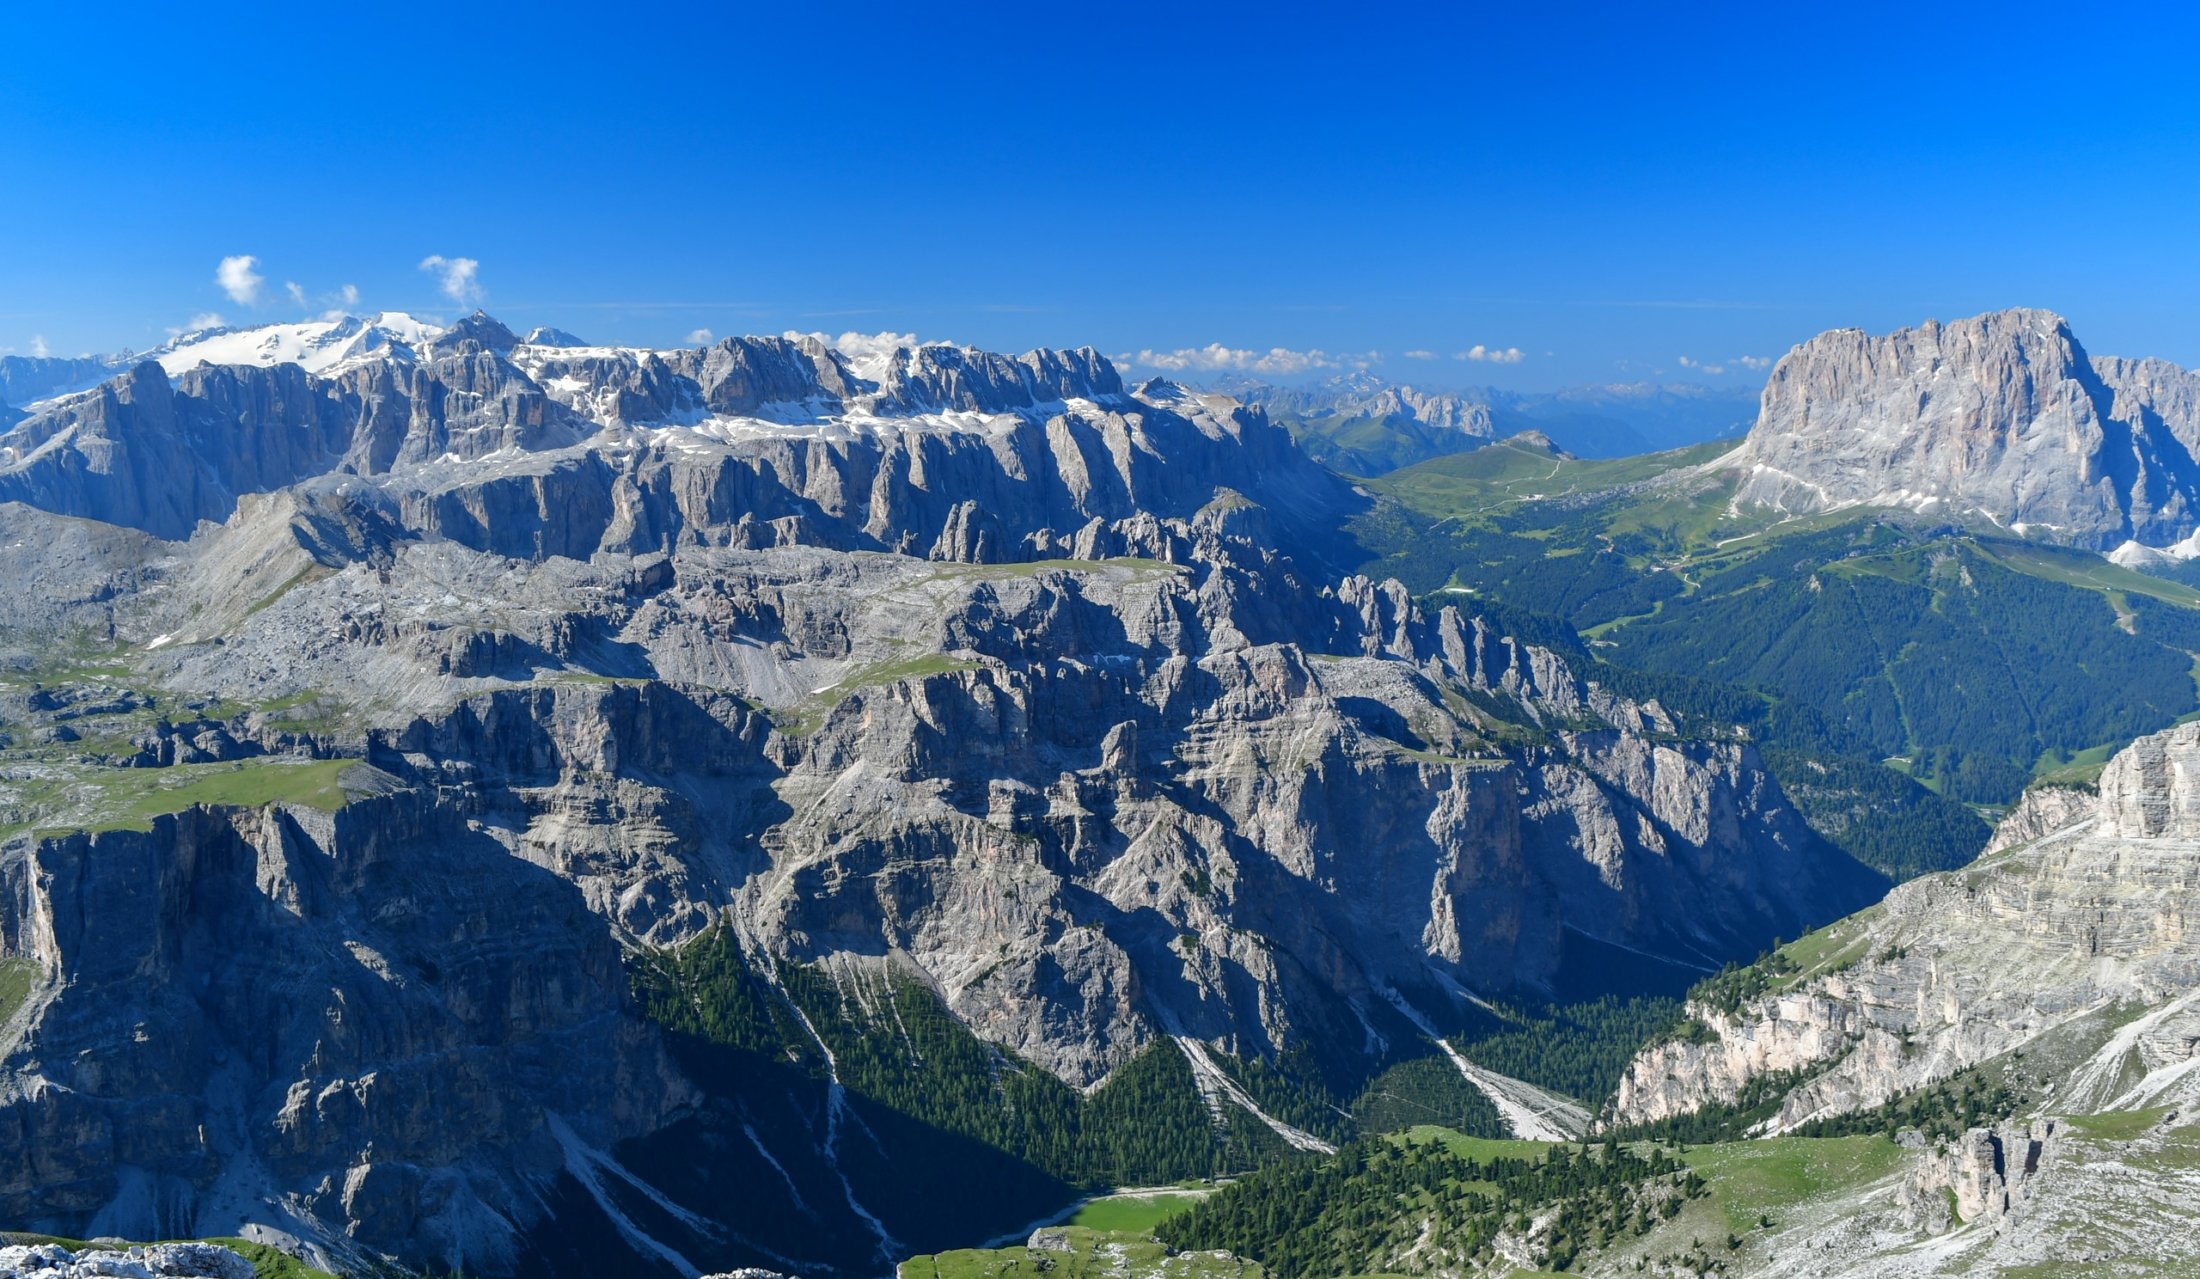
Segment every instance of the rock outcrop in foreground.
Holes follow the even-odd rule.
[[[111,1249],[89,1248],[76,1252],[54,1245],[0,1246],[0,1279],[253,1279],[257,1271],[249,1261],[232,1250],[212,1244],[178,1243]]]
[[[1955,1148],[1924,1157],[1894,1194],[1910,1227],[1933,1235],[1970,1223],[1970,1231],[1914,1255],[1899,1229],[1843,1243],[1874,1257],[1858,1274],[1930,1273],[1959,1253],[1980,1270],[2047,1260],[2121,1257],[2200,1263],[2188,1218],[2200,1192],[2191,1156],[2200,1138],[2200,935],[2191,922],[2200,897],[2200,725],[2185,725],[2137,741],[2108,763],[2096,796],[2057,787],[2035,792],[2006,820],[1991,849],[1970,867],[1905,883],[1875,907],[1781,952],[1802,958],[1799,971],[1773,971],[1770,990],[1726,1004],[1698,1000],[1688,1010],[1704,1031],[1645,1049],[1620,1084],[1616,1122],[1651,1121],[1760,1095],[1776,1101],[1759,1130],[1770,1135],[1871,1108],[1966,1072],[1988,1072],[2026,1098],[2029,1115],[1997,1128],[1975,1128]],[[1790,1239],[1800,1259],[1831,1236]]]

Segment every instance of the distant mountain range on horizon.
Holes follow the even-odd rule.
[[[1489,387],[1451,388],[1406,384],[1360,369],[1302,385],[1282,385],[1240,375],[1226,375],[1200,384],[1263,407],[1289,427],[1312,456],[1350,474],[1374,475],[1528,431],[1539,432],[1568,453],[1585,457],[1613,457],[1661,451],[1742,434],[1756,418],[1759,388],[1644,381],[1578,385],[1553,391],[1525,392]]]

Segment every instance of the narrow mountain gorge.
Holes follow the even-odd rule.
[[[1441,1049],[1485,1001],[1588,992],[1615,954],[1676,984],[1874,901],[1887,883],[1807,826],[1732,721],[1635,695],[1485,617],[1349,571],[1364,493],[1311,461],[1259,411],[1158,381],[1130,388],[1091,351],[1002,356],[932,345],[855,359],[812,339],[736,339],[673,353],[524,339],[480,314],[442,332],[406,324],[182,341],[96,386],[35,404],[0,436],[0,521],[18,586],[0,604],[9,658],[0,686],[0,1217],[69,1238],[244,1234],[351,1267],[392,1262],[486,1273],[691,1273],[740,1265],[850,1274],[1046,1216],[1080,1187],[1204,1176],[1346,1141],[1408,1074],[1435,1114],[1579,1129],[1582,1112]]]

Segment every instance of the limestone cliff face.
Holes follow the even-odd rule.
[[[2027,789],[2012,808],[1995,827],[1980,855],[1985,856],[2029,844],[2092,816],[2098,805],[2096,793],[2072,786],[2036,785]]]
[[[1995,1225],[2027,1208],[2027,1200],[2040,1193],[2050,1179],[2045,1175],[2062,1125],[2052,1118],[1969,1130],[1950,1147],[1926,1153],[1913,1164],[1896,1192],[1896,1201],[1917,1231],[1938,1236],[1961,1224]]]
[[[439,1254],[461,1239],[485,1262],[518,1250],[511,1189],[565,1166],[553,1115],[601,1146],[657,1128],[688,1094],[652,1035],[627,1015],[619,948],[606,930],[581,926],[589,911],[576,886],[515,856],[496,831],[402,789],[325,815],[302,809],[194,811],[154,820],[150,829],[10,842],[0,852],[0,936],[46,976],[8,1034],[0,1103],[10,1154],[0,1175],[0,1212],[13,1222],[77,1222],[93,1233],[196,1234],[209,1199],[259,1201],[275,1227],[340,1239],[346,1222],[371,1222],[372,1242]]]
[[[253,1222],[355,1262],[400,1257],[486,1272],[581,1271],[545,1242],[583,1219],[737,1265],[781,1260],[863,1274],[888,1231],[925,1229],[922,1202],[888,1225],[861,1208],[865,1170],[825,1057],[799,1042],[764,1091],[721,1096],[682,1072],[629,1000],[620,957],[729,924],[766,982],[790,965],[852,983],[916,982],[981,1038],[1086,1088],[1163,1035],[1251,1057],[1303,1052],[1349,1075],[1462,1012],[1468,993],[1533,996],[1584,939],[1702,966],[1862,906],[1884,883],[1810,834],[1744,741],[1585,681],[1561,659],[1458,609],[1423,610],[1400,585],[1332,572],[1320,536],[1361,499],[1257,413],[1158,382],[1129,393],[1090,351],[1006,357],[934,347],[854,360],[808,340],[738,340],[683,354],[534,344],[479,316],[429,339],[323,370],[193,367],[172,384],[154,366],[31,415],[6,436],[0,529],[27,546],[0,619],[26,670],[89,620],[119,644],[113,678],[66,695],[177,712],[65,759],[59,692],[18,716],[55,735],[33,771],[0,773],[0,960],[31,965],[33,995],[0,1031],[0,1216],[73,1235],[223,1233]],[[338,807],[195,808],[140,824],[127,803],[165,769],[292,768],[302,756],[348,761]],[[736,1230],[692,1201],[754,1182],[789,1192]],[[672,1149],[679,1194],[618,1159]]]
[[[2186,725],[2140,740],[2116,756],[2102,775],[2099,796],[2081,809],[2069,790],[2022,804],[1990,852],[1968,868],[1903,884],[1870,911],[1835,926],[1815,952],[1820,958],[1777,991],[1727,1011],[1695,1005],[1690,1011],[1714,1033],[1708,1042],[1669,1042],[1644,1051],[1623,1078],[1616,1110],[1621,1121],[1655,1119],[1738,1097],[1752,1080],[1794,1072],[1773,1127],[1789,1127],[1822,1115],[1866,1108],[1975,1064],[2042,1042],[2065,1043],[2077,1063],[2059,1083],[2053,1104],[2067,1114],[2130,1108],[2186,1098],[2195,1043],[2200,1041],[2200,947],[2190,917],[2200,894],[2200,833],[2191,778],[2200,766],[2200,726]],[[2034,833],[2046,812],[2068,817],[2051,834]]]
[[[1318,589],[1258,538],[1258,511],[1224,502],[1189,523],[1132,519],[1085,537],[1087,548],[1149,557],[988,566],[802,547],[514,562],[435,540],[382,542],[289,503],[267,502],[215,539],[308,539],[330,558],[242,617],[203,605],[238,569],[210,544],[165,570],[135,624],[175,637],[155,652],[160,681],[254,702],[317,694],[380,705],[362,740],[310,739],[309,749],[358,752],[357,799],[329,818],[301,809],[192,811],[136,833],[15,840],[1,864],[0,939],[39,965],[39,993],[0,1043],[0,1141],[28,1172],[0,1188],[10,1218],[75,1230],[127,1222],[133,1234],[234,1226],[238,1203],[370,1256],[466,1257],[491,1270],[525,1255],[543,1219],[531,1189],[678,1122],[695,1094],[628,1007],[615,965],[623,945],[680,943],[727,916],[756,952],[802,964],[916,975],[977,1033],[1081,1086],[1096,1083],[1158,1035],[1181,1035],[1250,1056],[1305,1047],[1350,1057],[1402,1032],[1393,997],[1440,1012],[1464,990],[1529,992],[1550,979],[1574,934],[1686,960],[1735,954],[1870,899],[1877,881],[1809,835],[1744,744],[1683,740],[1672,717],[1578,680],[1560,659],[1452,610],[1427,616],[1394,585],[1352,578]],[[781,1164],[818,1157],[801,1127],[768,1141]],[[332,550],[363,538],[377,554],[347,562]],[[226,615],[219,645],[190,627]],[[299,748],[267,729],[263,749]]]
[[[198,366],[171,380],[150,360],[92,391],[58,400],[0,433],[0,498],[183,539],[202,521],[228,520],[242,496],[322,478],[327,488],[391,506],[414,532],[522,558],[664,551],[688,544],[755,546],[806,544],[985,560],[1033,559],[1092,520],[1191,515],[1227,486],[1255,494],[1289,523],[1333,517],[1359,500],[1256,412],[1159,383],[1133,398],[1107,360],[1088,350],[1004,356],[939,346],[899,350],[861,369],[812,339],[730,339],[705,349],[665,353],[523,345],[493,319],[474,317],[414,354],[351,362],[314,376],[295,366]]]
[[[1857,330],[1833,330],[1797,347],[1774,367],[1763,396],[1761,412],[1742,449],[1721,464],[1741,468],[1740,499],[1801,513],[1861,504],[1900,507],[1954,519],[1980,517],[2068,544],[2106,550],[2131,540],[2159,548],[2191,534],[2200,515],[2200,469],[2192,454],[2195,431],[2189,375],[2157,361],[2093,361],[2059,316],[2040,310],[2012,309],[1943,325],[1936,321],[1876,338]]]

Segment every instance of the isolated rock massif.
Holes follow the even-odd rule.
[[[937,346],[852,358],[814,339],[738,339],[675,353],[526,340],[484,315],[402,342],[346,330],[305,368],[144,363],[98,388],[40,404],[0,438],[0,531],[11,544],[0,754],[0,964],[28,987],[0,1029],[0,1219],[79,1237],[255,1233],[322,1256],[537,1273],[604,1263],[572,1242],[586,1220],[635,1274],[743,1263],[862,1271],[929,1226],[904,1170],[869,1168],[825,1040],[782,995],[829,1089],[730,1094],[682,1065],[635,1003],[624,964],[730,927],[766,989],[806,973],[861,993],[913,982],[985,1042],[1088,1089],[1154,1044],[1270,1061],[1295,1052],[1370,1067],[1483,993],[1549,989],[1576,948],[1613,945],[1700,969],[1864,904],[1884,885],[1805,828],[1745,741],[1616,695],[1475,617],[1327,567],[1326,532],[1364,500],[1255,411],[1159,382],[1129,389],[1090,351],[1001,356]],[[934,1189],[975,1201],[947,1170]]]
[[[2200,411],[2200,377],[2159,360],[2089,356],[2061,317],[2043,310],[2012,309],[1945,324],[1934,321],[1876,338],[1856,329],[1831,330],[1795,348],[1774,367],[1757,421],[1741,448],[1718,465],[1742,469],[1738,499],[1800,514],[1858,505],[1900,507],[1955,520],[1981,518],[2027,535],[2095,550],[2172,547],[2200,529]]]

